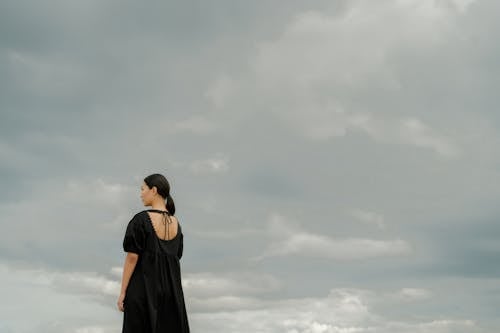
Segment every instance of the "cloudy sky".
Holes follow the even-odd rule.
[[[134,214],[145,209],[139,197],[142,178],[157,171],[168,177],[184,234],[184,255],[181,261],[184,291],[192,332],[265,333],[444,333],[495,333],[500,329],[500,237],[499,216],[500,145],[499,87],[500,81],[499,2],[491,0],[170,1],[64,0],[34,1],[5,0],[0,3],[0,201],[0,333],[108,333],[121,331],[123,314],[116,309],[125,254],[122,244],[125,227]]]

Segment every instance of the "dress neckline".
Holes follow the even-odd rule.
[[[177,230],[176,234],[173,238],[169,239],[164,239],[160,238],[156,232],[153,222],[150,216],[147,212],[148,211],[152,211],[154,212],[156,211],[162,213],[166,213],[166,214],[171,216],[168,211],[165,211],[153,209],[150,209],[146,210],[146,214],[154,233],[156,238],[160,241],[167,242],[171,242],[178,238],[178,236],[181,231],[179,222],[177,220]]]
[[[167,211],[166,211],[155,209],[147,209],[147,211],[153,212],[164,213],[162,214],[172,215]]]

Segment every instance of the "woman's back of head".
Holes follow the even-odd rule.
[[[163,197],[166,201],[166,207],[170,214],[175,215],[175,205],[172,197],[170,193],[171,188],[169,183],[165,176],[159,173],[155,173],[148,176],[144,178],[144,181],[149,188],[156,187],[159,195]]]

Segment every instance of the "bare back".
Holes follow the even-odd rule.
[[[159,239],[167,241],[174,239],[177,235],[178,231],[178,221],[175,216],[169,215],[153,212],[147,211],[147,213],[157,236]]]

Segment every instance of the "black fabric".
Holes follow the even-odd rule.
[[[180,259],[183,252],[183,236],[181,227],[179,222],[176,236],[170,240],[163,240],[158,237],[153,227],[152,222],[147,212],[151,211],[164,214],[168,212],[150,209],[137,213],[128,223],[123,241],[123,248],[125,252],[131,252],[139,254],[139,259],[128,284],[124,301],[124,312],[122,333],[162,333],[166,332],[179,333],[189,333],[189,326],[181,281]]]

